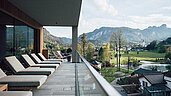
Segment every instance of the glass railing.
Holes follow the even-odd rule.
[[[77,86],[76,93],[78,92],[78,95],[76,96],[121,96],[121,94],[113,87],[98,73],[90,64],[85,58],[80,55],[79,55],[81,59],[82,62],[80,63],[76,63],[76,75],[78,76],[76,76],[78,81],[76,81]]]

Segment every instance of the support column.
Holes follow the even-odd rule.
[[[0,25],[0,42],[1,40],[0,45],[0,60],[2,56],[2,58],[5,56],[6,52],[6,26],[4,25]]]
[[[43,34],[43,26],[40,30],[40,53],[44,52],[43,51],[44,41],[43,37],[44,39]]]
[[[76,26],[72,26],[72,62],[75,63],[79,62],[79,58],[77,53],[77,49],[78,37],[78,27]]]
[[[35,29],[34,40],[34,49],[35,53],[42,53],[43,47],[43,27],[39,29]]]

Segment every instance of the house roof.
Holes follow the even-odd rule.
[[[152,70],[142,69],[144,68],[140,68],[136,70],[132,73],[132,75],[137,74],[142,74],[140,75],[147,74],[156,73],[160,73],[162,72]]]
[[[155,73],[151,74],[145,74],[144,77],[148,82],[149,80],[149,83],[153,85],[156,84],[165,84],[166,83],[164,79],[164,75],[160,73],[154,74]]]
[[[152,93],[165,92],[171,92],[171,89],[164,85],[160,85],[162,84],[158,85],[154,85],[149,87],[144,87],[148,92]]]
[[[171,71],[169,71],[162,73],[165,75],[163,76],[171,77]]]

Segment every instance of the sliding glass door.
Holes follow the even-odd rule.
[[[17,56],[22,54],[29,53],[32,51],[33,51],[34,43],[34,29],[30,27],[26,26],[15,26],[7,25],[6,28],[7,26],[6,31],[6,46],[7,44],[6,56],[13,55]]]

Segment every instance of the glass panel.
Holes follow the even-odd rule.
[[[15,48],[14,47],[14,26],[10,25],[5,26],[7,27],[6,32],[6,56],[13,55],[14,53]]]
[[[7,46],[6,55],[7,56],[13,55],[18,56],[22,54],[29,53],[34,50],[34,29],[30,27],[26,26],[20,26],[6,25],[7,28],[6,37],[7,38],[6,41]]]
[[[28,42],[28,46],[29,52],[32,52],[34,49],[34,29],[33,29],[29,27],[28,29],[29,29],[28,33],[29,31],[28,35],[29,34]]]
[[[107,95],[99,84],[90,71],[85,64],[86,63],[77,63],[78,69],[78,76],[79,84],[80,96],[107,96]]]
[[[15,37],[16,45],[15,43],[16,49],[16,55],[18,55],[26,53],[27,49],[27,26],[15,26],[15,35],[16,39]]]

